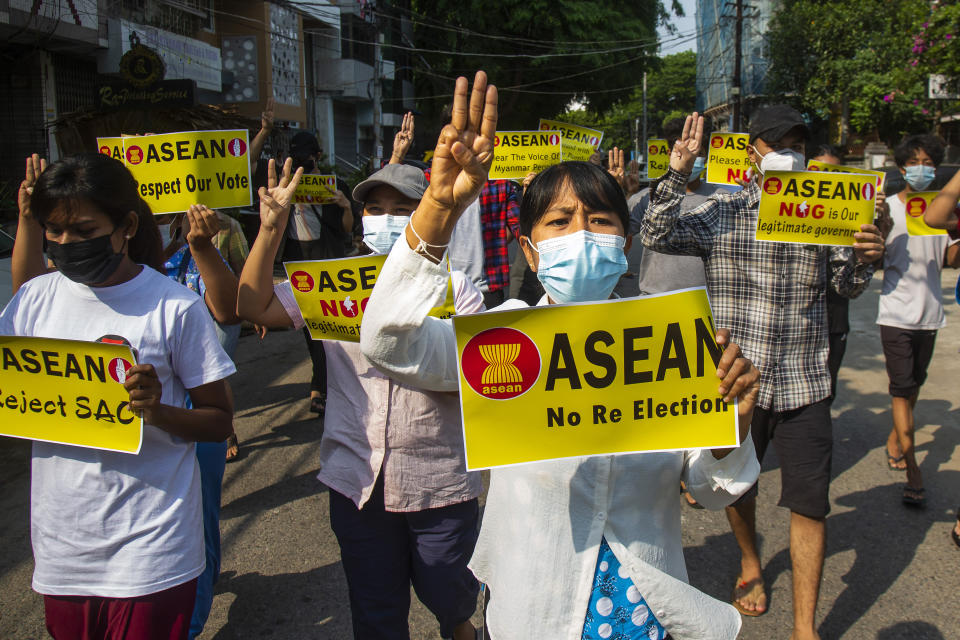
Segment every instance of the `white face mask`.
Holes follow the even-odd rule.
[[[763,156],[757,150],[756,153],[762,158],[759,167],[760,172],[764,174],[769,171],[801,171],[805,169],[805,161],[803,155],[795,151],[787,149],[772,151]]]
[[[385,254],[389,253],[394,244],[403,232],[409,221],[410,216],[399,216],[385,214],[381,215],[366,215],[362,217],[364,243],[378,254]]]
[[[172,239],[171,234],[171,222],[166,224],[159,224],[157,225],[160,232],[162,243],[162,247],[166,248],[170,244]]]

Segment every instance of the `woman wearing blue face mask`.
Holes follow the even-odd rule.
[[[760,470],[748,432],[758,372],[731,344],[720,361],[720,391],[729,402],[740,396],[742,446],[738,449],[585,457],[493,469],[481,533],[470,568],[491,590],[486,623],[494,640],[540,637],[569,640],[611,638],[647,639],[682,638],[733,639],[741,622],[732,606],[714,600],[687,585],[680,539],[680,504],[676,490],[682,478],[693,496],[707,508],[722,508],[752,484]],[[442,295],[444,251],[459,216],[482,188],[492,161],[497,118],[497,92],[478,71],[468,111],[468,84],[465,78],[457,79],[452,122],[443,129],[434,155],[431,184],[405,230],[405,238],[394,245],[368,304],[361,331],[361,349],[370,361],[399,382],[452,393],[458,389],[457,350],[451,322],[426,316],[430,302]],[[547,169],[532,181],[521,203],[520,221],[523,252],[547,292],[539,304],[606,300],[625,267],[627,208],[621,189],[605,171],[588,163],[568,162]],[[512,299],[496,309],[517,309],[527,305]],[[726,344],[728,335],[721,330],[717,340]]]

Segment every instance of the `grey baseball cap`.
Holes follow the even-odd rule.
[[[377,186],[385,185],[390,186],[409,198],[420,200],[428,187],[428,183],[424,172],[415,167],[402,164],[389,164],[357,185],[352,192],[353,199],[361,203],[365,201],[370,191]]]

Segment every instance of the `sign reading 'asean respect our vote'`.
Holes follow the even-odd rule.
[[[335,175],[303,174],[299,183],[294,193],[293,202],[299,204],[326,204],[332,202],[334,194],[337,189],[337,180]]]
[[[710,136],[706,168],[706,182],[713,184],[728,185],[737,185],[736,179],[746,180],[747,171],[753,167],[746,152],[749,144],[749,135],[742,133],[715,133]]]
[[[124,161],[123,152],[123,137],[97,137],[97,148],[100,153],[111,157],[122,162]]]
[[[668,147],[665,139],[654,138],[647,140],[647,178],[651,180],[657,179],[663,176],[667,171],[669,167],[669,155],[670,151]]]
[[[726,405],[717,393],[716,366],[722,353],[715,340],[711,310],[703,287],[650,297],[457,316],[453,320],[457,341],[463,426],[468,470],[579,456],[696,448],[739,445],[736,404]]]
[[[341,259],[285,262],[284,266],[297,304],[313,340],[336,340],[359,343],[361,325],[365,309],[379,273],[386,259],[387,255],[371,255]],[[442,318],[449,318],[455,314],[452,281],[448,281],[445,300],[438,300],[438,306],[431,310],[429,315]]]
[[[947,235],[946,230],[936,229],[929,226],[924,222],[923,215],[930,204],[939,192],[914,192],[905,195],[905,212],[906,224],[908,235],[916,236]]]
[[[123,386],[126,372],[135,362],[130,348],[123,345],[29,337],[0,336],[0,435],[137,454],[140,450],[142,435],[142,420],[129,409],[129,394]]]
[[[251,203],[247,130],[228,130],[224,131],[199,131],[128,137],[122,139],[124,157],[127,167],[138,181],[141,196],[150,206],[154,214],[172,213],[184,211],[194,204],[203,204],[213,209],[246,206]]]
[[[604,132],[581,126],[551,120],[541,119],[538,126],[541,131],[560,131],[562,139],[562,160],[588,161],[591,155],[599,150]]]
[[[561,137],[560,131],[499,131],[495,134],[494,145],[494,158],[489,175],[490,180],[503,179],[518,180],[524,178],[530,172],[539,172],[563,160]]]
[[[875,176],[832,172],[767,171],[762,180],[756,240],[765,241],[841,246],[852,246],[855,242],[854,234],[859,232],[861,224],[871,224],[874,218],[877,189]]]

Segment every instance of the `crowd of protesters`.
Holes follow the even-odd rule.
[[[101,154],[81,154],[46,165],[37,155],[27,159],[12,268],[16,294],[0,315],[0,335],[123,342],[139,356],[125,378],[130,407],[144,418],[142,450],[136,455],[36,441],[32,451],[31,530],[35,562],[33,588],[44,597],[47,629],[56,640],[194,638],[204,629],[220,567],[219,507],[225,461],[238,455],[229,378],[243,320],[268,339],[268,329],[303,329],[313,366],[309,407],[323,418],[318,480],[329,488],[330,526],[339,544],[356,639],[407,639],[411,588],[437,619],[442,638],[686,639],[736,638],[743,616],[762,616],[769,606],[757,544],[757,481],[765,452],[772,444],[780,461],[781,505],[790,511],[794,640],[818,638],[815,618],[825,555],[833,443],[831,406],[849,331],[848,300],[863,293],[879,268],[884,273],[877,318],[889,380],[893,422],[886,444],[888,466],[906,477],[899,499],[906,508],[924,507],[926,497],[914,449],[914,410],[944,318],[940,284],[941,267],[960,267],[957,219],[960,173],[955,175],[926,210],[924,221],[949,235],[908,235],[905,204],[912,193],[928,190],[945,149],[934,135],[910,135],[893,152],[905,188],[877,200],[876,223],[862,224],[851,247],[762,242],[756,239],[760,181],[766,171],[803,171],[809,158],[842,165],[841,151],[811,144],[811,131],[799,112],[784,104],[761,108],[750,118],[748,155],[754,171],[734,189],[705,182],[704,119],[696,113],[665,125],[671,156],[666,174],[641,191],[636,169],[617,148],[588,162],[561,162],[518,183],[488,178],[498,117],[497,89],[478,71],[473,84],[457,79],[452,107],[426,172],[406,161],[413,141],[413,115],[405,116],[389,163],[326,205],[293,204],[293,193],[304,173],[319,173],[323,155],[316,137],[305,131],[291,137],[289,158],[267,160],[267,184],[259,189],[259,231],[250,247],[234,219],[199,203],[179,215],[153,216],[124,164]],[[428,314],[450,286],[458,315],[707,287],[722,349],[715,383],[725,402],[739,401],[740,447],[572,458],[493,469],[482,515],[482,478],[465,467],[456,342],[451,322]],[[339,259],[358,252],[388,255],[364,313],[360,343],[312,340],[290,283],[273,277],[277,259]],[[684,505],[725,511],[741,555],[729,602],[719,602],[688,585],[679,531]],[[520,294],[511,298],[510,245],[519,245]],[[273,122],[269,106],[250,152],[255,161]],[[484,629],[472,625],[482,585],[485,589]],[[630,250],[641,251],[636,273],[627,273]],[[960,547],[960,519],[952,538]]]

